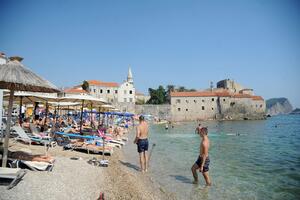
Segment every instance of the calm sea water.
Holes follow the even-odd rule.
[[[197,123],[183,123],[175,126],[173,129],[165,130],[163,125],[152,125],[150,129],[151,134],[150,139],[150,148],[154,142],[155,144],[150,162],[150,170],[149,175],[166,190],[173,193],[179,199],[250,199],[300,199],[300,115],[282,115],[259,121],[237,121],[215,122],[203,122],[202,124],[209,127],[209,137],[211,141],[210,157],[211,161],[210,169],[210,173],[213,184],[211,188],[204,188],[204,182],[201,174],[199,174],[200,184],[196,186],[192,184],[192,175],[190,169],[198,155],[200,138],[194,132]],[[135,145],[129,145],[124,150],[129,163],[139,166],[137,156]]]

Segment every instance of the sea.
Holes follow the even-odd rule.
[[[283,200],[294,199],[300,199],[300,115],[280,115],[261,120],[229,121],[204,121],[200,123],[204,126],[208,126],[209,133],[208,134],[211,144],[209,153],[210,159],[210,169],[209,171],[213,185],[210,187],[205,187],[205,183],[201,174],[199,174],[200,183],[197,185],[192,184],[193,179],[191,169],[199,154],[200,137],[195,132],[195,128],[199,122],[179,123],[166,130],[164,125],[151,125],[149,139],[150,143],[149,148],[149,152],[151,155],[148,175],[167,192],[171,193],[178,199],[193,199],[214,200],[221,199],[227,200],[240,199],[244,200],[273,199]],[[138,156],[135,144],[129,144],[124,149],[124,154],[131,166],[139,166]]]

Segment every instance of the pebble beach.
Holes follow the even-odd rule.
[[[100,167],[87,163],[92,158],[102,159],[102,155],[96,154],[88,154],[84,152],[72,151],[63,151],[62,147],[57,146],[49,149],[48,154],[55,157],[55,166],[51,172],[32,171],[28,170],[26,174],[23,178],[14,188],[7,190],[5,185],[0,186],[0,200],[18,199],[27,200],[50,199],[56,200],[75,199],[98,199],[102,192],[104,195],[104,199],[141,199],[145,200],[160,199],[175,199],[161,188],[147,174],[143,174],[137,170],[132,170],[122,163],[126,163],[126,159],[123,154],[122,149],[117,149],[112,156],[107,156],[104,158],[109,160],[109,167]],[[41,154],[45,153],[44,147],[33,145],[29,146],[21,143],[11,143],[10,151],[15,151],[19,150],[28,152],[34,154]],[[77,160],[70,159],[75,157]]]

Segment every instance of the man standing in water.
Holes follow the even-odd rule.
[[[197,134],[199,134],[202,140],[201,139],[200,148],[200,154],[197,160],[191,169],[193,174],[194,180],[194,182],[192,183],[197,184],[198,182],[198,177],[197,170],[199,169],[200,172],[202,172],[202,174],[205,180],[206,184],[206,186],[211,186],[211,181],[209,175],[209,165],[210,161],[208,153],[210,143],[208,137],[208,131],[207,127],[202,127],[198,126],[196,130],[197,130]]]
[[[148,157],[147,153],[149,144],[148,143],[148,125],[144,118],[145,117],[141,115],[139,118],[139,120],[140,124],[137,126],[136,133],[136,137],[134,141],[135,144],[137,144],[137,150],[139,154],[141,169],[142,172],[147,172],[148,166]]]

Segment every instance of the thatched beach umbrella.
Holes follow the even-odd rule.
[[[39,102],[46,102],[46,108],[47,110],[48,101],[57,101],[57,95],[54,96],[49,94],[43,94],[35,92],[30,92],[18,91],[14,93],[14,101],[18,101],[20,102],[19,107],[20,107],[19,114],[19,120],[21,125],[21,110],[22,104],[25,104]],[[4,95],[3,99],[7,101],[9,100],[10,95],[8,94],[6,95]],[[46,118],[47,116],[47,111],[46,113]]]
[[[25,67],[20,62],[24,59],[20,57],[12,57],[4,64],[0,64],[0,89],[9,89],[10,91],[9,103],[8,112],[8,117],[6,131],[4,146],[4,150],[2,162],[2,167],[6,167],[7,160],[8,146],[10,131],[10,127],[12,112],[13,101],[14,95],[14,91],[26,91],[39,92],[52,93],[59,92],[59,89],[54,85],[48,81],[40,77]]]

